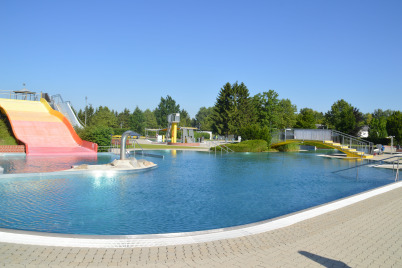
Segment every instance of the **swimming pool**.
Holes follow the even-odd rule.
[[[330,172],[355,165],[354,161],[323,158],[314,153],[237,153],[221,155],[187,151],[159,151],[154,153],[165,155],[164,159],[148,158],[159,166],[154,170],[133,174],[101,176],[97,175],[57,174],[17,174],[0,177],[0,228],[6,228],[46,232],[76,234],[103,234],[112,235],[135,234],[149,234],[196,231],[235,226],[269,219],[304,209],[374,188],[393,182],[392,171],[365,167],[360,167],[358,180],[354,169],[336,174]],[[97,160],[84,158],[83,162],[106,163],[118,157],[110,154],[100,154]],[[37,158],[34,166],[52,161]],[[6,160],[0,158],[0,165],[5,165]],[[63,160],[64,165],[72,165],[67,160]],[[51,168],[58,164],[52,163]]]

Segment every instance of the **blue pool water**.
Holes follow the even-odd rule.
[[[6,228],[59,233],[84,234],[108,234],[112,235],[133,234],[148,234],[195,231],[234,226],[266,220],[328,202],[393,182],[392,171],[367,167],[359,167],[359,176],[357,181],[355,169],[333,174],[332,171],[354,166],[355,161],[323,158],[314,153],[237,153],[217,155],[202,152],[180,151],[155,151],[154,154],[163,154],[166,158],[145,158],[159,165],[156,169],[133,174],[101,176],[97,175],[56,174],[16,174],[9,176],[0,176],[0,228]],[[100,154],[97,159],[46,158],[0,157],[0,166],[4,166],[7,173],[16,173],[29,170],[40,171],[65,169],[73,164],[86,163],[107,163],[118,157],[110,154]]]

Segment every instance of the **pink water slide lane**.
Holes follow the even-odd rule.
[[[81,140],[75,132],[69,121],[60,113],[54,110],[43,100],[36,102],[22,103],[18,100],[14,100],[14,104],[11,99],[5,103],[3,99],[0,105],[7,115],[13,130],[15,137],[26,146],[26,155],[96,155],[97,151],[97,144]]]

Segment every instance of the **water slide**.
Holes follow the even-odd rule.
[[[82,128],[84,126],[83,125],[79,120],[73,110],[71,106],[69,101],[64,101],[61,95],[60,94],[56,94],[51,97],[50,102],[51,107],[60,112],[66,117],[73,126],[74,127],[78,127]]]
[[[78,127],[82,128],[83,127],[77,118],[71,107],[70,102],[66,101],[68,102],[64,102],[56,103],[54,104],[56,109],[64,115],[74,127]]]
[[[0,111],[8,116],[15,138],[26,146],[26,155],[96,155],[98,145],[87,141],[81,140],[75,132],[69,120],[61,113],[52,109],[46,100],[35,101],[11,99],[0,99]]]

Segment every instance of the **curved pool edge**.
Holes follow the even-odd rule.
[[[121,248],[144,247],[169,246],[175,245],[207,242],[225,239],[237,238],[245,236],[258,234],[289,226],[308,219],[342,208],[386,192],[402,187],[402,180],[374,189],[317,206],[304,210],[272,219],[249,224],[232,227],[202,231],[178,233],[155,234],[145,235],[78,235],[47,233],[6,229],[0,228],[0,242],[18,244],[45,246],[80,247],[93,248]]]

